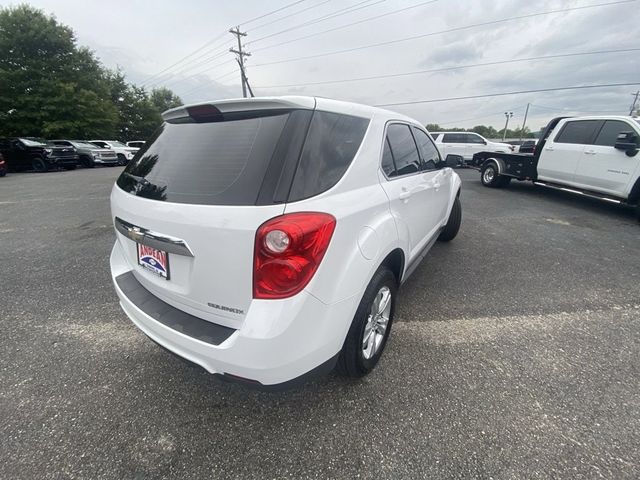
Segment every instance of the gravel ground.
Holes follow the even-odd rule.
[[[363,380],[349,381],[332,375],[296,390],[274,394],[257,392],[215,381],[212,377],[164,352],[140,333],[120,310],[109,276],[108,257],[114,238],[109,216],[108,196],[119,167],[43,174],[14,174],[0,180],[1,373],[0,378],[0,478],[88,478],[93,479],[154,478],[639,478],[640,472],[640,230],[630,210],[518,183],[503,191],[481,187],[478,172],[463,169],[463,228],[451,244],[437,244],[403,289],[391,338],[379,367]]]

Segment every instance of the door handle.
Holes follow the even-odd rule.
[[[404,201],[406,202],[411,197],[412,193],[412,192],[407,189],[408,188],[403,187],[401,192],[399,195],[399,199]]]
[[[439,190],[441,186],[441,184],[440,183],[436,181],[433,185],[435,190],[438,191],[439,191]]]
[[[587,150],[583,152],[586,154],[589,155],[596,155],[596,152],[593,150]]]
[[[548,147],[546,147],[545,150],[552,151],[554,150],[554,148],[550,146]]]

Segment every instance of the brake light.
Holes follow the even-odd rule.
[[[316,271],[329,245],[336,223],[335,218],[329,214],[313,212],[302,212],[282,215],[266,222],[257,229],[254,252],[253,299],[278,299],[290,297],[298,293],[309,283]]]

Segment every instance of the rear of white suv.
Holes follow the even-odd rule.
[[[403,229],[381,180],[381,151],[388,119],[381,109],[303,96],[266,99],[232,100],[175,109],[164,114],[165,123],[118,179],[111,196],[113,220],[118,237],[111,256],[112,274],[121,305],[133,322],[149,337],[171,351],[223,377],[261,386],[284,385],[310,374],[331,370],[337,362],[345,373],[362,376],[375,366],[391,327],[396,288],[411,265],[417,263],[437,236],[454,237],[459,225],[459,178],[448,168],[418,174],[433,181],[419,183],[402,201],[436,185],[445,201],[432,200],[436,213],[427,214],[432,205],[415,204],[415,211],[422,209],[431,228],[413,229],[430,233],[430,238],[409,238]],[[453,221],[447,221],[453,208]]]

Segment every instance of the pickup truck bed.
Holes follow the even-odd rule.
[[[481,152],[474,155],[470,165],[476,168],[480,168],[487,159],[495,159],[500,162],[501,169],[500,173],[504,175],[509,175],[519,179],[533,179],[537,178],[537,173],[536,169],[537,161],[537,157],[532,154],[513,154],[489,152]]]

